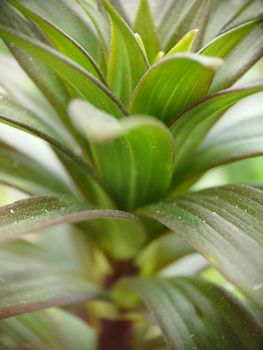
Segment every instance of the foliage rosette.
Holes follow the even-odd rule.
[[[154,8],[149,0],[139,0],[133,19],[124,3],[118,0],[1,0],[0,5],[0,123],[7,125],[3,130],[18,129],[16,135],[29,134],[28,140],[42,140],[62,170],[56,168],[31,152],[1,131],[0,148],[0,183],[6,189],[14,189],[21,199],[13,201],[4,197],[0,209],[0,349],[11,350],[23,349],[130,350],[134,349],[257,350],[263,349],[263,184],[229,184],[197,190],[194,185],[207,172],[220,166],[263,155],[263,115],[251,116],[247,110],[248,118],[220,128],[216,125],[239,101],[263,91],[263,81],[247,85],[239,84],[239,80],[263,57],[263,16],[261,0],[249,1],[184,0],[156,1]],[[190,260],[190,269],[182,273],[179,266]],[[167,278],[167,268],[172,266],[172,271]]]

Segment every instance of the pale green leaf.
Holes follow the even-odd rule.
[[[176,53],[185,52],[187,53],[191,51],[197,32],[198,34],[198,29],[195,29],[189,32],[177,43],[175,45],[166,55],[166,56],[170,56]]]
[[[228,279],[259,305],[263,306],[263,283],[262,279],[263,271],[262,267],[263,247],[262,225],[263,223],[263,191],[251,187],[238,185],[230,185],[222,187],[213,188],[194,193],[165,202],[161,202],[145,208],[141,210],[141,213],[155,219],[163,224],[187,241]]]
[[[207,98],[183,113],[183,114],[179,116],[171,126],[171,131],[174,137],[177,151],[176,162],[176,168],[174,177],[174,181],[176,182],[180,181],[181,176],[184,176],[182,169],[184,164],[189,162],[189,154],[193,154],[210,129],[223,115],[227,110],[242,99],[252,94],[262,91],[263,87],[261,84],[252,86],[239,89],[229,89]]]
[[[168,7],[166,12],[161,21],[159,28],[160,38],[162,45],[164,49],[169,50],[188,32],[198,27],[199,31],[195,41],[194,48],[196,51],[200,46],[202,42],[208,20],[211,3],[211,0],[190,0],[184,1],[180,0],[178,1],[172,1],[169,3],[170,7]]]
[[[23,154],[17,150],[7,145],[0,141],[0,182],[6,185],[13,187],[30,194],[34,194],[69,193],[71,192],[63,180],[36,161]]]
[[[61,309],[52,309],[48,310],[26,314],[2,320],[0,324],[0,330],[4,335],[0,340],[0,345],[2,349],[14,350],[19,348],[21,350],[27,350],[31,349],[44,350],[50,349],[55,350],[68,350],[72,349],[85,350],[94,350],[96,347],[96,335],[94,330],[85,323],[81,319],[66,311]]]
[[[179,277],[170,279],[155,279],[135,278],[127,280],[128,285],[137,293],[140,295],[152,314],[155,320],[162,330],[166,343],[167,349],[175,350],[177,349],[186,350],[190,349],[203,350],[209,350],[213,349],[222,350],[229,350],[238,349],[246,350],[250,349],[259,350],[262,344],[263,334],[263,327],[249,310],[244,305],[218,286],[196,278],[189,278]]]
[[[255,117],[232,125],[208,136],[198,149],[194,156],[194,160],[191,164],[191,173],[199,174],[217,166],[243,159],[259,156],[263,155],[263,117]]]
[[[203,57],[192,54],[177,54],[164,59],[150,68],[142,78],[135,91],[132,98],[129,109],[131,114],[145,114],[152,115],[159,119],[163,120],[165,123],[169,123],[174,116],[188,106],[194,103],[206,95],[214,76],[215,72],[221,65],[221,60]]]
[[[66,108],[70,98],[65,86],[58,76],[53,72],[35,56],[34,57],[30,54],[14,46],[13,43],[6,43],[14,56],[22,67],[42,92],[63,120],[66,120]],[[0,21],[1,25],[5,25],[19,32],[42,41],[46,42],[42,35],[37,28],[17,14],[7,0],[0,1]]]
[[[224,58],[224,66],[220,69],[216,75],[212,85],[209,91],[214,92],[229,87],[247,72],[263,55],[263,44],[262,40],[263,30],[263,19],[248,22],[229,30],[215,38],[212,42],[208,43],[200,52],[202,54],[208,56],[215,56]]]
[[[194,250],[188,243],[172,233],[168,233],[154,240],[149,244],[140,252],[136,258],[136,264],[140,269],[141,273],[144,275],[151,275],[157,272],[168,265],[181,258],[187,255],[192,253]]]

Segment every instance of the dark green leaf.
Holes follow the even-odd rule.
[[[108,88],[80,66],[52,48],[36,40],[12,30],[5,26],[0,25],[0,36],[6,40],[14,43],[28,52],[36,56],[40,59],[52,69],[56,71],[59,74],[73,86],[79,94],[98,107],[118,117],[122,117],[124,112],[126,113],[120,102],[114,97]]]
[[[155,26],[152,16],[151,11],[148,0],[140,0],[135,21],[134,28],[134,32],[139,33],[143,41],[146,51],[149,62],[152,63],[160,49],[160,45]]]
[[[73,38],[80,45],[96,59],[98,58],[98,41],[89,19],[83,15],[82,11],[78,7],[75,1],[53,0],[46,1],[38,0],[15,0],[16,4],[18,2],[39,15],[49,21],[61,30]]]
[[[146,59],[139,45],[130,28],[109,3],[108,0],[103,0],[103,2],[111,19],[112,33],[111,53],[110,55],[108,71],[108,82],[111,89],[120,99],[125,105],[127,105],[134,88],[147,69]]]
[[[214,167],[235,161],[242,159],[263,155],[263,117],[254,117],[254,118],[237,123],[212,134],[203,142],[194,156],[194,160],[191,164],[191,173],[201,173]]]
[[[263,330],[262,326],[246,307],[218,286],[202,280],[194,278],[182,278],[164,279],[151,279],[135,278],[127,281],[130,287],[139,294],[152,313],[155,319],[162,331],[166,342],[167,348],[172,350],[179,349],[186,350],[190,349],[203,350],[209,350],[214,349],[221,350],[234,350],[232,349],[246,350],[250,349],[259,350],[262,344],[263,334]]]
[[[175,139],[176,147],[176,169],[174,179],[175,182],[180,181],[180,177],[184,175],[182,169],[184,163],[187,163],[189,159],[189,154],[193,154],[196,149],[205,137],[210,129],[223,115],[227,110],[242,99],[254,93],[262,91],[263,87],[261,84],[239,89],[228,90],[221,92],[202,101],[185,112],[175,120],[171,127],[171,131]]]
[[[69,190],[67,186],[60,177],[59,178],[36,161],[23,154],[17,150],[7,145],[0,141],[0,182],[4,184],[21,190],[30,194],[40,194],[63,193],[69,193]]]
[[[1,278],[0,293],[0,319],[1,319],[50,307],[77,303],[96,298],[100,298],[102,294],[101,290],[87,282],[84,277],[76,275],[76,273],[71,273],[47,269],[33,269],[32,272],[29,268],[24,274],[11,272],[11,274],[1,271]]]
[[[96,62],[88,52],[77,42],[70,36],[62,30],[47,19],[39,15],[37,11],[32,11],[31,1],[20,1],[12,0],[18,9],[26,16],[33,20],[43,31],[55,46],[58,50],[68,57],[82,66],[96,77],[102,80],[104,80],[99,68]],[[25,3],[25,6],[22,5]]]
[[[145,208],[141,210],[142,214],[154,218],[166,226],[187,241],[226,277],[257,303],[262,306],[263,304],[263,283],[262,279],[263,271],[262,265],[263,249],[263,238],[262,234],[263,216],[263,191],[247,186],[230,185],[222,187],[213,188],[184,196],[167,202],[161,202]]]
[[[135,114],[145,114],[152,115],[168,123],[173,117],[183,109],[195,102],[206,95],[210,86],[216,70],[221,66],[221,60],[203,57],[192,54],[177,54],[166,58],[159,62],[148,70],[138,85],[133,95],[130,105],[130,113]]]
[[[47,196],[38,196],[27,199],[18,201],[8,205],[0,207],[0,243],[16,239],[24,234],[45,228],[61,224],[77,222],[101,218],[107,219],[106,218],[137,221],[133,215],[117,210],[101,210],[92,208],[90,205],[77,202],[71,198]]]
[[[114,118],[95,108],[91,105],[81,101],[75,101],[71,106],[70,110],[73,120],[79,129],[90,140],[94,161],[97,169],[103,180],[111,190],[113,194],[122,207],[130,209],[150,202],[165,194],[169,186],[173,170],[174,154],[174,149],[172,140],[168,129],[161,123],[155,119],[148,117],[132,116],[119,122]]]
[[[39,60],[37,56],[33,56],[14,46],[13,43],[6,43],[14,56],[22,67],[39,88],[63,120],[66,120],[66,109],[69,99],[69,95],[63,83],[58,76]],[[0,23],[9,27],[33,38],[37,38],[38,40],[46,42],[42,35],[37,28],[17,14],[7,1],[4,0],[0,2]]]
[[[263,30],[263,19],[260,20],[256,20],[245,23],[226,32],[217,37],[211,42],[206,45],[200,52],[204,55],[209,56],[214,56],[224,58],[224,65],[217,73],[211,87],[210,91],[213,92],[229,87],[243,75],[263,56],[263,44],[262,40]]]

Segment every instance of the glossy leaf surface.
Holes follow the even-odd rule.
[[[143,41],[147,54],[148,59],[150,63],[152,63],[157,54],[160,50],[160,45],[155,26],[148,0],[140,0],[139,5],[137,11],[134,27],[134,32],[139,33]]]
[[[145,114],[152,115],[162,120],[167,123],[178,113],[183,109],[195,102],[206,95],[216,70],[221,66],[221,60],[211,58],[200,57],[193,54],[176,54],[176,55],[168,57],[151,67],[143,77],[137,87],[132,98],[129,109],[131,114]]]
[[[98,107],[119,117],[123,116],[122,107],[118,100],[114,97],[107,87],[97,80],[89,73],[81,67],[52,48],[40,42],[25,35],[23,35],[4,26],[0,26],[0,36],[6,40],[14,43],[28,52],[36,56],[65,79],[78,91],[80,95],[88,100]]]
[[[96,36],[89,19],[82,15],[80,10],[78,12],[75,2],[71,2],[62,0],[51,0],[47,1],[37,0],[14,0],[16,4],[17,2],[33,11],[42,17],[48,20],[57,27],[70,36],[84,48],[88,52],[92,55],[95,59],[98,58],[98,42]]]
[[[177,153],[176,162],[178,168],[181,164],[186,163],[190,153],[192,154],[205,137],[210,129],[223,115],[227,110],[242,99],[258,92],[262,91],[263,87],[261,84],[239,89],[229,89],[207,98],[202,101],[188,110],[179,117],[175,121],[171,126],[171,131],[174,137],[176,146]]]
[[[129,286],[140,295],[149,309],[162,331],[166,342],[167,349],[179,349],[186,350],[191,349],[202,350],[219,349],[217,350],[250,349],[259,349],[262,343],[263,331],[263,327],[244,305],[230,295],[225,291],[217,286],[196,278],[189,278],[179,277],[170,279],[150,279],[136,278],[128,280]]]
[[[191,172],[196,173],[204,172],[214,167],[235,161],[247,158],[263,155],[263,117],[255,117],[230,126],[219,131],[207,137],[198,150],[195,155],[195,159],[191,166]]]
[[[72,103],[70,110],[73,120],[79,129],[88,138],[92,145],[93,156],[98,172],[119,203],[125,208],[131,209],[154,200],[163,195],[167,190],[169,186],[173,169],[174,155],[174,149],[172,140],[168,129],[160,122],[150,117],[132,116],[120,122],[113,118],[113,117],[95,109],[93,106],[81,101],[76,101]]]
[[[25,1],[24,2],[26,6],[21,5],[22,1],[18,2],[14,1],[17,7],[24,15],[28,17],[32,20],[40,27],[55,46],[58,50],[68,57],[82,66],[94,75],[94,76],[103,80],[102,75],[96,62],[88,52],[77,42],[70,36],[58,27],[51,22],[40,15],[36,12],[32,11],[32,6]]]
[[[262,264],[263,248],[262,224],[263,216],[263,191],[251,187],[238,185],[231,185],[222,187],[208,189],[169,201],[158,203],[141,210],[141,213],[151,217],[155,219],[163,224],[187,241],[199,252],[227,278],[257,303],[262,306],[263,304]]]
[[[45,228],[61,224],[77,222],[101,218],[107,219],[105,218],[128,220],[136,220],[134,216],[124,212],[113,210],[101,210],[92,208],[90,205],[79,203],[75,200],[71,198],[48,196],[37,196],[27,199],[21,200],[5,206],[0,207],[0,243],[16,239],[24,234]]]
[[[216,75],[210,90],[212,92],[229,87],[248,71],[263,55],[263,45],[262,41],[263,29],[263,20],[253,20],[255,21],[248,22],[232,29],[224,33],[217,37],[210,43],[206,47],[201,50],[201,53],[207,56],[215,56],[224,58],[224,66],[220,69]]]
[[[143,53],[134,35],[129,27],[109,3],[108,0],[104,0],[103,2],[110,17],[112,29],[112,33],[111,52],[109,60],[108,73],[108,82],[111,89],[120,99],[125,105],[127,105],[133,90],[144,73],[147,69],[147,63]]]

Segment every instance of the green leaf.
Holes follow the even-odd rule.
[[[227,110],[242,99],[255,93],[262,91],[263,85],[258,84],[253,86],[237,89],[231,89],[223,91],[215,95],[211,96],[190,108],[179,116],[177,118],[171,126],[171,131],[174,137],[177,151],[176,156],[176,170],[174,176],[174,181],[176,182],[181,181],[181,176],[184,177],[183,170],[184,164],[188,163],[189,155],[194,154],[195,151],[213,125],[220,119]]]
[[[253,19],[260,18],[263,16],[263,12],[262,1],[260,0],[256,0],[250,1],[252,0],[246,0],[243,4],[243,5],[238,12],[236,12],[235,16],[232,17],[230,21],[227,22],[223,29],[224,30],[241,24]]]
[[[216,37],[213,41],[209,43],[200,51],[203,55],[210,56],[215,56],[224,58],[224,66],[220,69],[216,75],[212,85],[210,91],[213,92],[229,87],[248,71],[263,55],[263,44],[261,39],[263,34],[263,21],[261,18],[260,20],[256,20],[245,23],[226,32]]]
[[[133,215],[117,210],[102,210],[96,209],[87,204],[76,202],[76,200],[71,198],[50,196],[36,196],[34,197],[18,201],[8,205],[0,207],[0,244],[12,240],[16,239],[22,235],[49,227],[67,223],[79,222],[87,220],[102,218],[120,219],[124,220],[137,221]]]
[[[175,45],[166,55],[166,57],[178,53],[182,52],[186,52],[186,53],[190,52],[193,46],[194,41],[197,33],[198,33],[198,29],[195,29],[189,32],[177,43]]]
[[[12,2],[19,3],[25,7],[29,9],[50,22],[65,33],[71,37],[88,52],[96,59],[98,58],[98,41],[92,24],[87,17],[83,16],[83,15],[76,6],[75,1],[71,5],[69,1],[59,0],[49,0],[48,2],[39,0],[11,0]]]
[[[198,49],[202,42],[208,19],[211,4],[211,0],[180,0],[178,1],[171,1],[163,17],[159,26],[160,41],[162,45],[165,50],[169,50],[188,32],[196,28],[200,29],[194,45],[196,51]]]
[[[112,30],[111,54],[110,55],[108,70],[108,82],[111,89],[124,104],[127,105],[134,88],[147,69],[147,64],[146,59],[130,28],[109,3],[107,0],[103,0],[104,5],[110,17]]]
[[[201,57],[194,54],[176,54],[176,55],[168,57],[151,67],[142,78],[135,91],[132,98],[129,109],[131,114],[145,114],[152,115],[162,120],[167,123],[178,113],[187,107],[206,95],[216,71],[221,65],[221,60],[210,58]]]
[[[172,263],[176,260],[181,258],[193,252],[193,249],[188,243],[172,233],[168,233],[154,240],[149,244],[140,252],[136,258],[136,264],[140,269],[141,273],[144,275],[152,275],[168,265]]]
[[[229,185],[221,187],[208,189],[181,197],[165,202],[161,202],[145,208],[141,209],[141,213],[157,220],[166,226],[188,242],[227,278],[239,288],[250,298],[263,307],[263,285],[262,281],[263,269],[261,264],[263,253],[263,238],[262,234],[263,214],[263,191],[247,186]]]
[[[70,98],[65,86],[58,76],[39,60],[37,56],[33,56],[14,46],[12,42],[6,44],[12,53],[22,67],[42,92],[53,107],[64,121],[66,120],[66,107]],[[0,21],[1,25],[5,25],[22,34],[22,33],[42,41],[45,41],[42,34],[38,30],[37,28],[17,14],[7,1],[4,0],[0,2]]]
[[[9,275],[9,274],[1,271],[1,278],[5,283],[1,283],[0,292],[0,319],[2,319],[13,316],[55,306],[65,305],[83,302],[95,298],[101,298],[102,294],[99,288],[95,287],[86,281],[84,277],[76,275],[76,273],[71,273],[60,271],[54,271],[39,269],[40,270],[34,269],[33,271],[28,270],[23,274],[17,274],[13,273]]]
[[[77,1],[89,17],[93,24],[98,34],[100,41],[102,52],[103,53],[105,62],[106,62],[110,51],[110,40],[111,42],[109,24],[105,17],[102,13],[100,13],[96,7],[87,0],[77,0]]]
[[[12,0],[16,7],[26,16],[33,20],[43,31],[58,50],[68,57],[82,66],[96,77],[104,81],[104,79],[96,62],[90,54],[77,42],[70,36],[54,24],[49,20],[39,15],[37,11],[33,11],[31,6],[31,1],[25,0],[26,1],[21,1]]]
[[[135,21],[134,28],[134,32],[139,33],[143,41],[147,54],[148,59],[151,64],[153,62],[157,54],[160,50],[160,45],[155,26],[152,16],[151,11],[148,0],[140,0]]]
[[[67,311],[59,309],[52,309],[43,311],[26,314],[2,320],[0,326],[0,332],[5,335],[0,340],[0,346],[4,349],[14,350],[15,349],[26,350],[30,349],[45,350],[49,349],[56,350],[76,349],[81,350],[94,350],[96,347],[96,336],[94,330],[83,321]]]
[[[13,148],[0,141],[0,182],[4,184],[21,190],[29,194],[71,193],[69,189],[62,179],[58,177],[35,160],[32,159]]]
[[[67,168],[68,171],[79,187],[87,197],[89,199],[97,203],[99,195],[104,187],[100,180],[94,172],[90,165],[82,158],[78,155],[75,154],[74,149],[69,148],[71,144],[69,140],[61,138],[56,132],[43,121],[28,110],[15,103],[4,96],[0,94],[0,122],[10,125],[22,130],[30,133],[48,142],[55,149],[56,153],[59,158]]]
[[[132,116],[119,122],[114,118],[95,108],[91,105],[81,101],[76,101],[71,104],[70,112],[74,122],[79,129],[90,140],[95,165],[103,180],[111,190],[118,203],[123,207],[129,209],[148,203],[156,199],[165,194],[169,186],[173,169],[174,155],[174,149],[172,140],[168,129],[161,123],[152,117]]]
[[[212,1],[211,8],[207,25],[204,39],[204,43],[207,43],[218,35],[228,23],[231,23],[236,16],[241,12],[242,12],[242,8],[246,7],[248,3],[255,1],[247,0],[234,1],[236,0],[222,1]]]
[[[0,25],[0,36],[6,40],[14,43],[28,52],[36,56],[65,79],[69,84],[73,86],[80,95],[98,107],[118,117],[122,117],[126,112],[124,108],[121,104],[112,94],[108,88],[80,66],[52,48],[40,42],[25,35],[23,35],[5,26]]]
[[[220,349],[224,350],[243,349],[260,349],[262,344],[263,332],[262,326],[246,307],[221,288],[215,285],[196,278],[188,278],[181,277],[169,279],[153,279],[135,278],[126,280],[130,287],[139,294],[153,315],[154,318],[160,327],[166,342],[167,348],[172,350],[179,349],[186,350],[190,349],[203,350]]]
[[[214,167],[239,160],[263,155],[263,117],[255,117],[248,120],[242,121],[221,130],[208,136],[194,155],[194,160],[191,164],[191,173],[200,174]]]

